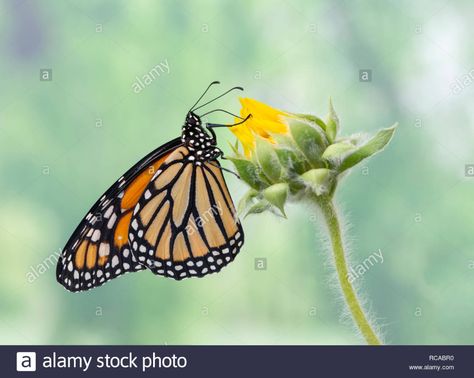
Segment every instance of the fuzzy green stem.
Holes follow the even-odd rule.
[[[348,276],[348,270],[346,258],[342,239],[341,230],[337,214],[331,199],[327,198],[323,200],[316,200],[322,212],[329,231],[336,270],[339,282],[346,302],[349,308],[355,323],[369,345],[380,345],[381,343],[378,337],[372,328],[364,312],[353,287],[349,281]]]

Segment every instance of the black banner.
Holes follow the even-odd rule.
[[[355,374],[371,377],[473,377],[474,346],[384,346],[380,347],[358,346],[0,346],[1,376],[6,377],[20,376],[29,377],[140,377],[144,376],[167,377],[259,377],[339,377]]]

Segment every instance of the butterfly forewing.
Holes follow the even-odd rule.
[[[196,162],[186,147],[182,146],[174,151],[165,161],[148,185],[133,212],[129,236],[132,249],[139,262],[144,264],[156,274],[179,279],[196,276],[200,277],[210,273],[216,272],[233,260],[243,243],[243,231],[217,161]]]
[[[71,291],[80,291],[99,286],[111,279],[128,272],[142,270],[146,268],[138,262],[130,248],[128,236],[132,213],[140,197],[154,175],[168,157],[181,144],[180,139],[176,139],[152,152],[136,164],[111,187],[92,208],[76,229],[64,248],[58,262],[56,275],[59,282],[67,289]]]

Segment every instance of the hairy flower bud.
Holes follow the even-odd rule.
[[[297,114],[279,110],[252,99],[241,99],[242,106],[241,115],[244,119],[250,115],[247,121],[231,129],[238,138],[244,149],[243,155],[238,151],[238,147],[233,148],[235,156],[229,158],[234,164],[241,179],[252,188],[242,200],[239,206],[240,212],[244,211],[248,214],[269,210],[285,216],[285,205],[287,201],[309,195],[320,197],[331,197],[335,191],[340,174],[380,151],[387,145],[394,133],[395,126],[381,130],[372,138],[364,138],[358,134],[345,137],[338,137],[340,130],[340,121],[330,100],[329,114],[325,123],[317,116],[306,114]]]

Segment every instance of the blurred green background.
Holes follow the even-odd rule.
[[[400,126],[386,151],[356,169],[342,183],[337,199],[346,216],[352,248],[351,265],[356,265],[380,248],[385,262],[374,265],[357,283],[373,318],[382,326],[385,342],[399,344],[472,344],[474,340],[474,206],[473,199],[474,177],[466,177],[466,164],[474,164],[474,107],[474,46],[470,40],[474,9],[471,1],[291,1],[8,1],[0,3],[0,343],[19,344],[99,344],[362,344],[344,310],[327,251],[311,212],[301,206],[289,206],[287,221],[268,214],[245,218],[246,242],[237,260],[217,275],[177,282],[144,272],[127,275],[92,291],[73,295],[56,283],[51,257],[58,252],[93,202],[126,170],[148,152],[178,135],[186,112],[210,81],[220,79],[223,84],[216,92],[234,85],[245,86],[245,95],[293,112],[309,112],[325,116],[330,95],[342,122],[342,133],[371,132],[398,121]],[[133,92],[133,82],[164,61],[170,67],[139,93]],[[246,189],[236,178],[226,175],[233,196],[237,201]],[[221,100],[219,106],[235,112],[239,108],[236,94]],[[218,130],[219,142],[226,152],[234,137],[226,130]],[[372,69],[372,81],[360,82],[359,70]],[[52,81],[40,81],[40,69],[52,69]],[[255,270],[255,258],[267,258],[267,270]],[[230,120],[216,114],[212,121]]]

